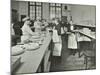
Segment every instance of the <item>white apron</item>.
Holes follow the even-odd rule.
[[[77,49],[77,44],[76,35],[73,33],[71,33],[68,37],[68,48],[71,49]]]
[[[61,27],[61,34],[64,34],[65,33],[63,27]]]
[[[61,56],[62,45],[61,36],[58,36],[57,30],[53,30],[53,36],[52,37],[54,44],[53,56]]]

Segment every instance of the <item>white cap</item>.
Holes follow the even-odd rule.
[[[21,20],[24,22],[26,21],[31,18],[28,17],[26,17]]]

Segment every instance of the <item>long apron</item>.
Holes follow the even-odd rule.
[[[58,36],[57,30],[53,30],[53,36],[52,37],[54,44],[53,56],[61,56],[62,44],[61,36]]]
[[[71,49],[77,49],[77,44],[76,35],[73,33],[71,33],[68,37],[68,48]]]

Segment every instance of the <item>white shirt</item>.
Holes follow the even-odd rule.
[[[22,28],[23,35],[33,35],[33,33],[30,27],[26,24],[24,24],[24,26]]]

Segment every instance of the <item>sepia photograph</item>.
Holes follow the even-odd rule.
[[[10,24],[11,32],[11,58],[11,74],[14,75],[28,74],[41,73],[57,72],[70,71],[76,71],[91,70],[95,70],[96,68],[96,5],[89,5],[77,4],[61,3],[47,2],[29,1],[11,0],[11,11],[10,9],[11,15],[11,26]]]

